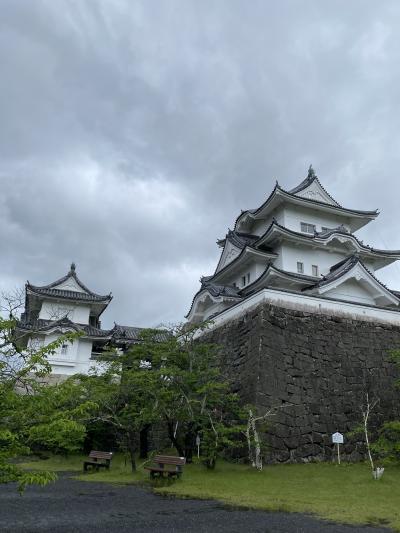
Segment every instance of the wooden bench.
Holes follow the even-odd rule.
[[[89,460],[84,461],[83,466],[85,472],[88,468],[90,466],[98,471],[100,467],[101,468],[105,468],[109,470],[111,461],[113,454],[112,452],[108,452],[98,451],[92,450],[89,455]]]
[[[182,467],[186,464],[186,459],[183,457],[170,456],[156,455],[154,458],[154,462],[158,466],[149,466],[144,469],[149,470],[151,478],[160,477],[164,477],[165,474],[168,477],[172,477],[176,476],[178,479],[182,473]],[[174,466],[176,468],[166,468],[166,467]]]

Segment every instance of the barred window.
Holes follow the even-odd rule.
[[[317,277],[319,274],[319,270],[317,265],[312,265],[312,275]]]
[[[314,224],[304,223],[306,222],[301,222],[301,232],[307,233],[314,234],[316,227]]]
[[[68,346],[67,344],[63,344],[61,347],[61,355],[66,355],[68,351]]]
[[[303,262],[297,262],[297,272],[301,274],[305,273],[304,272],[304,266]]]

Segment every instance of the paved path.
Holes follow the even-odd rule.
[[[142,533],[166,532],[171,533],[242,533],[388,533],[388,529],[365,527],[355,527],[339,525],[317,520],[305,515],[284,513],[270,513],[232,509],[227,508],[215,501],[206,501],[164,498],[153,494],[148,490],[134,486],[114,486],[107,484],[74,480],[64,475],[56,483],[43,487],[29,487],[21,498],[15,490],[14,486],[0,485],[0,532],[5,533],[125,533],[129,532]]]

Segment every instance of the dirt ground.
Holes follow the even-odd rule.
[[[305,515],[284,513],[271,513],[227,508],[218,502],[183,499],[173,499],[157,496],[148,490],[135,486],[117,486],[93,482],[84,482],[72,479],[67,474],[61,476],[57,482],[44,487],[29,487],[23,496],[19,496],[14,485],[0,485],[0,532],[5,533],[70,533],[84,533],[171,532],[254,533],[388,533],[388,529],[382,528],[345,526],[322,521]]]

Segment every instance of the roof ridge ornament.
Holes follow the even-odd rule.
[[[76,265],[75,262],[72,262],[70,266],[70,273],[75,273],[76,269]]]
[[[311,180],[315,178],[317,178],[317,176],[313,168],[312,164],[311,163],[308,170],[307,179]]]

